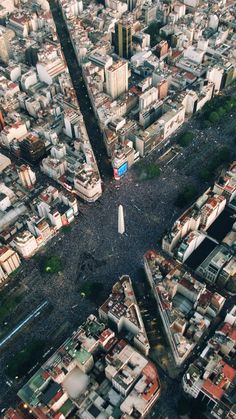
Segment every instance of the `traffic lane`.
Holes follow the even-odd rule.
[[[70,38],[67,27],[66,27],[62,13],[59,7],[56,7],[55,2],[51,0],[50,2],[51,9],[58,34],[69,71],[76,94],[80,109],[83,116],[88,135],[93,149],[100,173],[104,179],[111,178],[112,174],[111,166],[108,160],[102,134],[99,128],[96,118],[90,118],[93,114],[92,107],[85,83],[84,82],[81,68],[79,66]]]

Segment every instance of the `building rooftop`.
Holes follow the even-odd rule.
[[[133,289],[132,284],[130,277],[126,276],[122,276],[118,282],[114,285],[112,289],[112,293],[108,299],[100,306],[99,310],[99,314],[102,319],[105,318],[117,324],[118,330],[121,328],[130,329],[135,336],[138,341],[144,346],[144,353],[148,353],[149,345],[147,336],[140,312]]]
[[[150,251],[145,254],[144,259],[145,270],[157,302],[158,309],[162,319],[166,331],[171,342],[171,346],[175,360],[179,364],[188,356],[202,334],[208,329],[210,322],[219,312],[223,306],[225,301],[224,297],[217,293],[213,293],[206,288],[206,285],[195,279],[184,267],[154,251]]]
[[[234,359],[234,355],[236,344],[235,326],[234,325],[227,323],[226,318],[224,323],[219,325],[212,338],[209,339],[199,358],[196,359],[188,368],[183,378],[183,385],[186,392],[195,397],[201,392],[206,397],[214,401],[214,407],[218,412],[222,412],[219,417],[231,417],[229,413],[233,407],[235,396],[235,384],[236,372]]]

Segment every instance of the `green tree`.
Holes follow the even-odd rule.
[[[206,129],[210,127],[211,126],[211,122],[208,120],[203,120],[202,123],[202,128]]]
[[[79,287],[79,291],[81,296],[92,301],[96,302],[99,298],[104,288],[104,287],[103,283],[95,281],[89,282],[87,281]]]
[[[149,180],[159,176],[161,172],[159,167],[157,164],[153,163],[147,164],[145,161],[141,160],[134,166],[134,168],[138,175],[139,180],[142,181]]]
[[[210,113],[209,118],[210,122],[215,123],[219,121],[220,119],[220,118],[219,114],[215,111],[214,111]]]
[[[225,146],[226,147],[221,147],[219,151],[215,153],[206,166],[199,171],[199,176],[202,180],[207,181],[211,179],[214,176],[216,171],[221,164],[229,162],[231,158],[231,153],[229,148]]]
[[[182,146],[183,147],[187,147],[192,141],[194,137],[193,133],[189,131],[184,132],[182,135],[179,136],[177,140],[178,144]]]
[[[147,173],[147,178],[150,179],[155,178],[153,177],[158,177],[160,174],[160,169],[158,165],[155,164],[151,164],[147,166],[146,175]]]
[[[183,191],[180,193],[179,194],[176,199],[175,204],[177,207],[182,208],[188,204],[193,200],[196,195],[197,191],[194,185],[190,185],[190,186],[185,187]]]
[[[217,111],[218,114],[221,119],[225,114],[226,112],[226,109],[225,108],[221,106],[221,107],[218,108]]]
[[[227,112],[228,112],[232,109],[233,105],[230,100],[227,100],[224,105],[224,107],[226,111]]]
[[[221,162],[228,162],[231,158],[231,153],[229,148],[225,146],[226,147],[222,147],[219,152],[220,156]]]
[[[202,179],[204,181],[208,181],[212,178],[212,174],[208,168],[206,167],[201,169],[200,168],[199,175],[200,179]]]
[[[45,272],[49,274],[52,274],[57,273],[63,270],[63,264],[61,259],[59,256],[53,255],[55,256],[51,256],[44,258],[46,259],[41,260],[42,268],[43,268],[43,272]]]
[[[7,368],[7,374],[10,378],[14,379],[16,377],[20,378],[24,376],[35,364],[42,357],[44,350],[46,346],[46,340],[35,340],[30,343],[22,350],[15,355],[11,360]]]

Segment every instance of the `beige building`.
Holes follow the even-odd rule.
[[[8,63],[9,61],[10,45],[11,40],[15,38],[15,34],[14,31],[1,25],[0,28],[0,58],[4,63]],[[3,1],[2,3],[1,1],[1,7],[2,5]],[[6,3],[9,1],[5,2]]]
[[[4,281],[7,277],[6,273],[4,272],[1,266],[0,267],[0,283],[4,282]]]
[[[15,251],[11,249],[7,246],[4,246],[0,247],[0,280],[1,282],[2,274],[2,270],[6,277],[16,270],[20,265],[21,264],[19,256]]]
[[[112,289],[112,293],[109,297],[99,309],[99,316],[102,321],[110,323],[114,325],[119,333],[124,328],[133,335],[134,346],[146,356],[148,355],[150,347],[143,321],[137,302],[130,277],[123,275],[115,284]]]
[[[42,160],[41,166],[41,170],[48,176],[54,179],[54,180],[58,180],[65,173],[67,169],[67,162],[65,158],[61,159],[61,160],[53,158],[50,155]]]
[[[124,61],[118,61],[111,66],[105,70],[106,78],[106,90],[108,94],[113,98],[111,99],[115,99],[128,90],[128,63]]]
[[[34,172],[31,169],[29,165],[21,165],[18,171],[19,178],[21,183],[24,187],[28,189],[32,189],[36,181],[36,176]]]
[[[13,241],[13,245],[22,257],[26,258],[30,258],[37,250],[38,245],[37,244],[36,238],[27,230],[26,230],[21,233],[18,234]]]
[[[172,259],[166,259],[161,255],[154,251],[148,251],[144,257],[144,265],[147,278],[152,288],[153,294],[156,300],[158,309],[176,366],[180,366],[184,362],[203,335],[207,330],[213,320],[218,314],[222,308],[225,302],[225,298],[216,292],[212,292],[206,288],[206,285],[197,280],[180,265]]]
[[[102,192],[101,181],[100,177],[96,171],[90,166],[86,164],[84,164],[74,178],[74,188],[73,192],[75,193],[84,200],[88,202],[93,202],[95,201],[101,196]]]
[[[192,231],[201,230],[206,231],[218,217],[224,209],[226,204],[226,199],[222,196],[216,194],[212,194],[211,190],[207,189],[198,199],[195,204],[186,210],[175,222],[171,230],[167,232],[162,241],[162,249],[168,253],[172,255],[174,249],[180,240],[184,239],[185,236]]]
[[[0,173],[1,173],[11,164],[11,160],[7,157],[4,155],[0,153]]]

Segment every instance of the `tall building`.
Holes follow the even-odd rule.
[[[37,243],[36,239],[28,230],[24,230],[24,231],[20,233],[15,237],[13,241],[13,245],[16,249],[19,254],[24,258],[30,258],[36,251],[38,246]]]
[[[107,69],[106,70],[106,90],[108,94],[113,98],[111,99],[115,99],[128,90],[128,63],[124,61],[118,61],[111,66]]]
[[[19,179],[22,184],[25,188],[29,189],[33,188],[34,185],[36,181],[36,176],[34,172],[31,169],[29,165],[21,165],[18,171]]]
[[[124,18],[123,19],[116,23],[115,26],[115,32],[113,37],[113,41],[115,49],[115,53],[119,55],[119,56],[127,59],[131,57],[132,53],[132,43],[133,25],[132,21]]]
[[[158,97],[158,91],[156,87],[150,87],[152,88],[148,89],[143,93],[139,96],[139,110],[142,111],[150,107],[150,105],[157,101]]]
[[[157,56],[159,59],[163,59],[164,58],[168,55],[168,51],[169,47],[168,46],[168,42],[165,40],[163,40],[156,45],[156,50]]]
[[[216,65],[211,67],[210,66],[208,67],[207,76],[206,76],[208,81],[214,83],[214,90],[216,94],[223,88],[223,81],[224,71],[223,67],[219,66],[220,65]]]
[[[0,113],[0,133],[2,131],[5,125],[4,118],[1,110]]]
[[[164,79],[165,80],[160,81],[157,85],[158,95],[159,99],[162,99],[167,96],[168,92],[168,81]]]
[[[1,25],[0,26],[0,60],[5,63],[9,63],[10,45],[11,40],[15,38],[15,34],[12,30]]]
[[[11,160],[6,156],[0,153],[0,174],[9,166],[11,165]]]
[[[39,138],[36,136],[32,134],[28,134],[28,135],[24,140],[19,143],[22,157],[26,160],[32,163],[35,163],[41,160],[45,155],[46,150],[45,149],[45,145],[43,141]]]
[[[127,0],[128,10],[130,11],[134,10],[134,9],[136,6],[137,0]]]
[[[26,63],[31,66],[36,66],[38,59],[38,48],[36,43],[36,45],[32,44],[34,45],[30,45],[25,51],[25,55]]]

